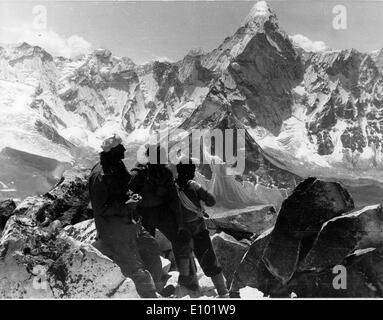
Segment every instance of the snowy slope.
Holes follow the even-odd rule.
[[[175,63],[159,62],[137,65],[127,57],[116,57],[108,49],[98,49],[89,54],[73,59],[52,56],[42,49],[25,43],[0,49],[0,149],[7,147],[35,155],[56,160],[60,163],[69,163],[98,151],[102,139],[113,132],[118,132],[129,146],[131,154],[162,126],[190,130],[198,128],[246,128],[246,175],[262,177],[261,181],[267,185],[294,185],[297,175],[303,177],[311,175],[357,181],[367,179],[382,182],[383,87],[381,50],[367,55],[355,50],[307,52],[297,47],[279,25],[277,16],[264,1],[259,1],[235,32],[217,48],[208,53],[194,48],[181,60]]]

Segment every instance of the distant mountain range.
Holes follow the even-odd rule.
[[[98,49],[88,55],[72,59],[53,57],[42,48],[23,43],[19,45],[0,48],[0,153],[3,161],[13,162],[15,158],[27,160],[29,168],[34,168],[40,156],[48,164],[49,177],[55,177],[73,162],[96,152],[103,138],[112,132],[118,132],[132,149],[147,139],[152,132],[164,124],[172,129],[179,128],[186,130],[201,128],[238,128],[246,130],[246,176],[256,173],[264,184],[285,187],[295,183],[298,177],[316,176],[355,182],[368,181],[383,182],[382,136],[383,132],[383,51],[361,53],[354,49],[337,51],[307,52],[297,46],[279,26],[275,13],[262,2],[258,2],[234,34],[226,38],[220,46],[212,51],[192,50],[180,61],[173,63],[159,61],[137,66],[130,58],[113,56],[108,49]]]

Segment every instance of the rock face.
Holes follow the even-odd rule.
[[[353,209],[353,202],[346,190],[342,188],[339,184],[324,182],[314,179],[308,179],[297,187],[294,192],[283,204],[274,229],[267,231],[252,244],[242,260],[234,276],[231,288],[233,293],[246,286],[253,287],[272,297],[288,297],[293,293],[300,297],[381,297],[383,293],[381,289],[381,267],[371,263],[381,259],[383,212],[381,205],[370,206],[357,210]],[[343,281],[342,287],[336,286]]]
[[[60,181],[56,184],[52,190],[41,196],[30,197],[21,202],[13,213],[17,215],[24,215],[29,216],[43,226],[47,226],[52,222],[57,220],[63,227],[69,224],[74,224],[92,217],[92,210],[88,208],[89,201],[88,186],[88,177],[91,170],[87,169],[75,168],[64,173]]]
[[[234,272],[236,271],[243,256],[247,252],[248,246],[238,241],[234,238],[222,232],[221,233],[215,234],[212,238],[212,243],[219,263],[222,268],[222,271],[227,281],[228,285],[231,283]]]
[[[55,231],[45,230],[29,217],[23,216],[12,216],[8,222],[0,243],[1,252],[0,263],[1,298],[108,298],[117,293],[125,298],[138,298],[133,282],[122,275],[120,268],[90,245],[69,242],[59,237]]]
[[[316,238],[313,246],[299,266],[300,271],[316,269],[324,269],[340,263],[344,257],[351,252],[371,248],[379,248],[383,241],[383,211],[381,205],[374,205],[358,210],[353,211],[345,215],[327,221],[322,227],[320,232]]]
[[[345,189],[336,183],[331,183],[323,182],[314,178],[310,178],[299,184],[290,197],[283,203],[268,246],[265,251],[263,259],[269,270],[273,275],[284,283],[290,279],[296,267],[300,255],[303,255],[312,238],[320,229],[321,224],[327,220],[346,212],[354,208],[353,200]]]
[[[49,282],[55,297],[64,298],[74,298],[78,299],[85,298],[110,298],[117,294],[120,298],[139,298],[132,280],[124,277],[121,272],[120,268],[109,259],[104,256],[91,245],[82,245],[60,255],[60,258],[53,263],[47,271],[50,277]]]
[[[103,255],[91,245],[92,241],[84,232],[90,221],[79,222],[90,217],[91,212],[87,207],[88,203],[87,182],[88,170],[72,170],[65,173],[60,181],[51,191],[44,195],[28,198],[11,211],[14,206],[10,201],[7,206],[9,218],[7,222],[0,241],[0,298],[127,298],[138,298],[133,281],[124,277],[116,264],[108,258]],[[72,224],[80,223],[79,230],[83,231],[83,237],[77,241],[64,233],[66,229],[75,228]]]

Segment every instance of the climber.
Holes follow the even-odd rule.
[[[104,141],[101,147],[103,151],[100,154],[100,162],[93,167],[89,180],[90,201],[93,209],[98,238],[94,246],[119,265],[124,276],[131,278],[135,283],[137,291],[142,298],[153,298],[157,297],[156,291],[165,296],[171,295],[174,291],[174,286],[164,288],[167,279],[163,274],[159,247],[156,241],[139,223],[135,211],[137,204],[141,201],[141,197],[132,193],[128,188],[130,176],[123,162],[125,149],[119,136],[115,134]]]
[[[190,235],[184,227],[183,217],[173,175],[170,169],[163,163],[159,161],[165,157],[165,150],[155,145],[147,147],[146,156],[149,158],[147,163],[141,164],[137,164],[131,171],[131,180],[129,184],[129,189],[141,195],[143,199],[137,206],[137,212],[142,218],[142,224],[154,237],[156,228],[160,230],[171,243],[177,268],[180,273],[178,280],[178,284],[194,291],[198,289],[198,283],[196,274],[188,278],[183,276],[183,270],[188,274],[189,266],[194,264],[194,260],[190,255]],[[154,157],[149,157],[149,151],[151,147],[154,152]]]
[[[219,298],[229,298],[229,293],[226,284],[226,280],[218,263],[212,244],[206,224],[204,220],[208,217],[204,210],[202,200],[206,206],[215,206],[215,197],[207,191],[199,184],[193,180],[195,175],[196,166],[191,159],[183,158],[177,165],[177,170],[178,176],[176,180],[176,185],[180,201],[183,211],[185,223],[187,230],[191,236],[192,248],[206,276],[211,277],[217,291]]]

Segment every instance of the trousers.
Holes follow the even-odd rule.
[[[202,269],[206,276],[212,277],[218,274],[222,271],[215,254],[208,230],[205,223],[204,219],[200,218],[198,220],[191,222],[186,223],[186,226],[191,235],[189,246],[193,251]]]
[[[124,276],[132,278],[136,286],[137,291],[141,297],[150,298],[155,297],[155,291],[161,291],[163,284],[161,280],[163,275],[162,265],[160,257],[160,249],[155,239],[145,229],[141,224],[125,224],[122,234],[118,236],[114,235],[110,240],[109,238],[103,239],[100,236],[93,245],[102,253],[115,262],[120,268]]]

